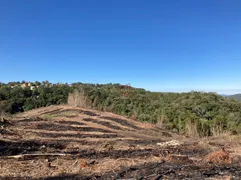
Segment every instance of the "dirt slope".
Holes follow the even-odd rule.
[[[219,177],[228,177],[237,178],[241,177],[239,156],[241,144],[239,137],[234,137],[238,139],[219,141],[216,139],[207,139],[199,140],[187,139],[174,133],[168,132],[158,128],[150,124],[138,122],[115,114],[87,109],[68,106],[51,106],[26,112],[18,115],[3,124],[0,133],[0,179],[94,179],[119,179],[123,178],[156,179],[160,178],[181,179],[196,177],[198,179]],[[208,153],[219,149],[224,146],[230,152],[227,156],[234,157],[231,164],[226,165],[208,164],[203,161]],[[158,146],[157,143],[163,143],[175,140],[179,144],[175,146],[170,145]]]

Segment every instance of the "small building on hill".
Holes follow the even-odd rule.
[[[28,83],[22,83],[21,86],[23,88],[27,88],[28,87]]]

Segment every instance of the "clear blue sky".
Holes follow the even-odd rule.
[[[103,83],[115,82],[125,84],[129,83],[133,86],[140,87],[155,91],[178,91],[203,90],[229,94],[241,92],[241,0],[204,0],[200,1],[186,0],[82,0],[0,0],[0,81],[4,82],[21,80],[34,81],[48,80],[52,82],[80,82]]]

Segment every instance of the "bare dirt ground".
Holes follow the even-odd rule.
[[[155,180],[162,179],[241,179],[241,137],[225,135],[217,137],[198,139],[187,138],[174,133],[163,130],[147,123],[138,122],[115,114],[87,109],[68,106],[49,106],[51,107],[42,108],[19,114],[6,121],[1,123],[0,134],[0,179],[91,179],[151,179]]]

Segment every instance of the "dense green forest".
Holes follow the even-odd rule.
[[[66,85],[51,86],[41,85],[35,89],[16,87],[12,88],[5,85],[1,85],[0,90],[0,109],[2,112],[13,113],[19,112],[45,106],[68,103],[71,105],[111,112],[132,118],[140,121],[144,121],[154,123],[160,127],[181,133],[190,136],[200,137],[220,134],[226,132],[241,133],[241,103],[237,101],[223,97],[214,93],[195,92],[183,93],[166,93],[150,92],[143,89],[134,88],[117,84],[108,84],[104,85],[96,84],[89,84],[75,83],[70,86]]]
[[[0,89],[0,114],[7,113],[13,114],[18,112],[22,112],[28,110],[30,110],[36,108],[43,107],[51,105],[64,104],[67,102],[68,94],[71,90],[71,89],[68,85],[54,86],[50,87],[43,85],[38,87],[33,90],[30,89],[30,87],[23,88],[18,86],[13,88],[9,86],[1,84]]]

